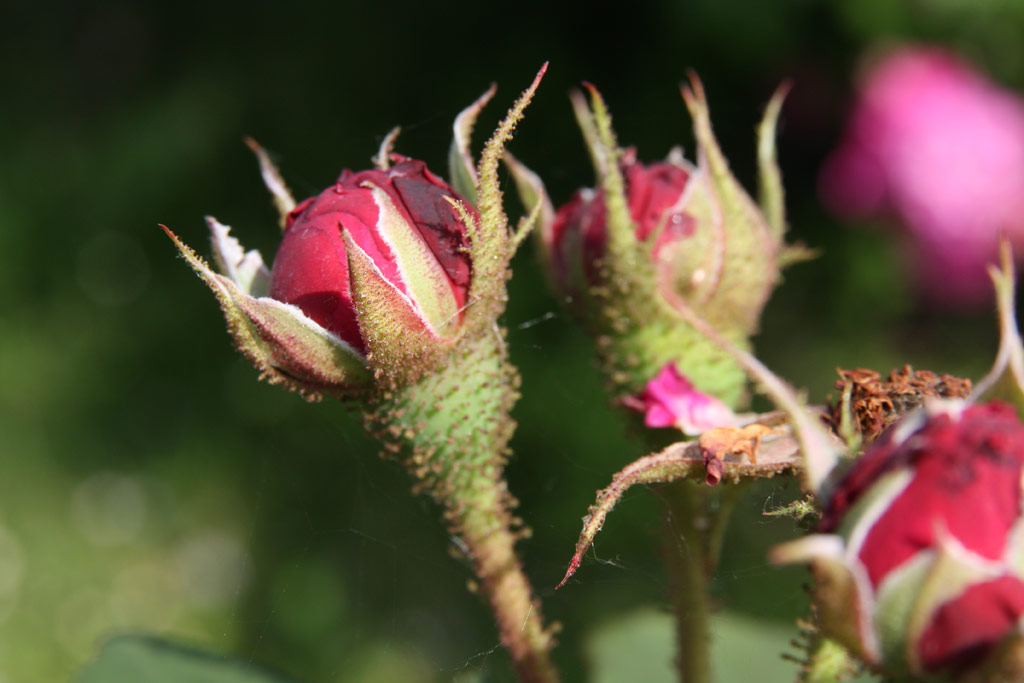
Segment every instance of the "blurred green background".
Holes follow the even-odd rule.
[[[410,483],[398,465],[380,460],[355,416],[330,401],[314,405],[256,381],[256,373],[233,350],[214,300],[178,257],[156,223],[165,223],[202,252],[207,248],[203,214],[213,214],[270,260],[277,233],[275,215],[242,137],[250,134],[272,151],[297,195],[316,193],[344,167],[364,167],[391,126],[404,127],[397,149],[443,171],[453,116],[495,80],[501,89],[479,125],[478,144],[545,59],[552,67],[511,148],[544,177],[556,204],[593,179],[565,94],[584,79],[599,85],[611,108],[620,140],[651,160],[692,139],[677,84],[692,67],[706,83],[716,130],[739,178],[752,186],[753,127],[776,84],[792,78],[779,144],[794,238],[824,250],[820,259],[792,268],[767,309],[756,349],[765,362],[822,402],[830,394],[836,365],[887,369],[904,364],[979,377],[995,349],[995,325],[989,310],[968,315],[921,309],[910,295],[890,232],[837,224],[815,200],[815,172],[840,131],[858,59],[880,45],[908,40],[950,45],[1010,87],[1024,88],[1024,6],[1014,0],[722,1],[633,3],[609,8],[588,3],[299,3],[101,2],[61,4],[13,0],[0,11],[0,450],[0,682],[66,681],[114,633],[141,630],[256,662],[303,681],[385,681],[510,680],[487,610],[465,588],[469,573],[447,551],[448,539],[430,502],[408,496]],[[650,492],[632,490],[611,517],[573,583],[555,593],[588,506],[614,472],[643,452],[604,398],[591,343],[548,294],[531,253],[518,256],[506,324],[524,380],[509,480],[533,537],[519,545],[549,618],[564,624],[556,656],[568,680],[671,680],[667,588],[659,556],[659,514]],[[792,533],[792,524],[760,515],[796,494],[793,483],[775,479],[749,491],[733,522],[713,592],[721,605],[722,679],[784,680],[792,667],[777,657],[806,608],[804,570],[769,567],[765,548]]]

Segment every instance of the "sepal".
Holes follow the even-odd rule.
[[[506,149],[503,159],[510,172],[518,194],[526,213],[517,226],[514,239],[517,246],[524,240],[531,230],[539,228],[539,232],[550,231],[554,216],[554,208],[540,176],[527,167]]]
[[[1004,235],[1000,244],[1000,267],[989,266],[989,274],[994,284],[1000,328],[1000,343],[996,359],[991,370],[976,386],[971,395],[970,401],[984,401],[996,398],[1007,401],[1015,407],[1019,416],[1024,417],[1024,347],[1016,318],[1015,292],[1016,288],[1016,277],[1011,245]]]
[[[352,298],[360,328],[368,353],[368,358],[378,379],[387,380],[395,386],[407,385],[417,380],[434,367],[442,352],[452,347],[455,339],[441,337],[433,330],[412,301],[382,274],[371,257],[361,248],[347,231],[342,230],[350,276]]]
[[[295,208],[296,203],[291,192],[279,171],[266,152],[254,139],[248,137],[243,140],[256,156],[260,167],[261,175],[265,185],[272,196],[274,203],[279,215],[279,225],[283,231],[286,226],[287,215]]]
[[[497,92],[497,85],[492,83],[489,89],[457,116],[453,125],[453,139],[449,151],[449,174],[452,187],[460,194],[475,205],[477,201],[478,177],[470,146],[472,133],[480,113]]]
[[[319,399],[322,394],[345,398],[358,397],[373,381],[364,357],[348,344],[307,317],[297,307],[262,296],[252,296],[260,281],[262,260],[257,252],[245,253],[240,244],[227,233],[229,228],[209,219],[218,260],[222,260],[232,277],[216,273],[169,229],[161,226],[190,266],[214,293],[220,304],[237,347],[259,370],[262,378],[273,384],[282,384],[311,400]]]
[[[261,254],[256,250],[246,251],[238,240],[230,234],[230,227],[222,224],[211,216],[207,216],[206,221],[211,233],[211,244],[214,260],[219,270],[239,288],[243,294],[255,297],[268,296],[270,287],[270,272],[264,263]]]
[[[449,277],[420,234],[406,219],[386,191],[368,181],[363,185],[370,188],[378,211],[376,230],[377,237],[386,243],[394,257],[399,277],[412,306],[433,334],[439,337],[450,337],[459,323],[458,305]]]
[[[756,331],[761,312],[780,275],[778,258],[782,245],[782,233],[775,235],[757,205],[735,178],[712,130],[709,108],[702,83],[694,73],[690,75],[690,88],[684,85],[680,91],[692,119],[697,145],[697,166],[707,178],[707,186],[712,195],[712,203],[718,207],[721,222],[726,228],[722,250],[721,278],[717,283],[713,308],[727,315],[729,326],[744,330],[748,335]],[[775,198],[781,202],[781,188]],[[774,162],[773,152],[766,161]],[[781,213],[777,218],[784,223]]]

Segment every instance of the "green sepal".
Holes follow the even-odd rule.
[[[581,91],[573,89],[569,96],[576,120],[584,139],[595,173],[596,184],[600,184],[606,172],[610,162],[604,145],[598,132],[597,124],[584,95]]]
[[[810,563],[814,578],[813,601],[821,626],[821,633],[839,643],[865,662],[878,663],[878,646],[871,619],[874,603],[870,582],[863,568],[855,561],[851,561],[842,538],[833,534],[812,534],[805,537],[775,546],[769,554],[769,560],[776,564]]]
[[[457,115],[453,125],[453,138],[449,151],[449,179],[453,188],[471,203],[476,205],[478,179],[472,153],[470,147],[472,134],[480,112],[493,97],[497,89],[496,84],[492,83],[488,90],[470,105]]]
[[[396,206],[387,192],[369,181],[362,186],[370,188],[378,211],[377,234],[390,248],[408,297],[419,316],[423,318],[431,332],[437,337],[448,338],[453,336],[459,322],[459,311],[451,280],[420,234],[405,218]]]
[[[348,232],[342,229],[342,236],[345,243],[352,298],[359,325],[368,353],[368,359],[378,381],[385,380],[389,386],[381,389],[403,386],[415,381],[435,367],[440,355],[454,343],[454,339],[440,337],[430,327],[428,323],[417,311],[412,301],[384,276],[366,253],[357,244]]]
[[[256,156],[260,167],[261,175],[265,185],[272,196],[275,207],[278,211],[280,228],[284,230],[288,214],[295,208],[296,203],[290,190],[279,171],[266,152],[254,139],[246,137],[244,142]]]
[[[553,222],[555,212],[542,180],[540,176],[526,166],[506,150],[503,159],[510,172],[522,205],[527,213],[520,220],[513,239],[517,247],[535,227],[539,226],[541,232],[549,230]]]
[[[585,83],[590,96],[590,114],[596,135],[596,148],[591,152],[604,194],[606,214],[607,246],[602,265],[608,272],[607,280],[614,283],[629,282],[653,282],[648,262],[636,237],[636,230],[629,211],[625,182],[619,166],[620,151],[612,125],[612,118],[600,93],[592,84]]]
[[[704,485],[707,475],[703,445],[698,440],[676,442],[662,450],[637,459],[615,474],[609,486],[597,492],[595,503],[589,507],[574,553],[564,577],[556,588],[562,587],[578,569],[584,555],[603,526],[608,515],[626,492],[633,486],[670,483],[683,479],[692,479],[697,485]],[[729,455],[723,464],[722,479],[730,481],[735,485],[745,478],[769,477],[799,468],[799,453],[795,439],[780,434],[762,441],[756,453],[756,463]],[[753,422],[770,422],[777,414],[754,416]]]
[[[879,477],[861,497],[846,512],[836,532],[845,539],[851,554],[856,555],[875,523],[886,512],[897,497],[902,494],[913,478],[913,472],[908,469],[897,469],[886,473]]]
[[[323,393],[343,398],[358,397],[373,383],[366,359],[348,344],[307,317],[297,307],[265,297],[255,297],[244,291],[230,278],[216,273],[169,229],[161,226],[190,266],[215,294],[225,315],[229,330],[238,348],[260,372],[260,378],[272,384],[282,384],[311,400],[318,400]]]
[[[776,90],[766,107],[763,117],[757,129],[758,146],[759,192],[759,201],[761,209],[776,240],[781,242],[786,232],[785,203],[785,196],[776,154],[776,140],[777,122],[785,99],[791,87],[790,83],[785,83]]]
[[[989,372],[976,386],[968,401],[974,402],[1001,399],[1011,403],[1017,409],[1018,415],[1024,418],[1024,347],[1016,318],[1015,298],[1016,282],[1012,248],[1005,236],[1000,243],[1000,267],[989,266],[989,273],[994,285],[1000,328],[1000,344],[993,366]]]
[[[214,262],[221,273],[235,284],[242,293],[255,297],[269,296],[271,275],[258,250],[246,251],[239,241],[230,234],[230,227],[220,223],[213,217],[207,216],[206,221],[210,231],[210,241]]]
[[[682,95],[692,118],[697,145],[698,168],[707,174],[708,185],[721,212],[721,220],[725,228],[724,260],[713,304],[717,316],[730,321],[729,327],[742,329],[748,335],[756,331],[762,310],[779,278],[778,256],[781,249],[781,235],[776,237],[758,206],[733,176],[712,130],[709,110],[703,87],[696,75],[691,74],[691,87],[682,87]]]
[[[505,146],[511,139],[516,125],[522,118],[547,70],[546,62],[538,72],[530,85],[515,102],[485,145],[477,169],[477,207],[480,217],[477,230],[470,234],[470,254],[473,265],[473,275],[468,299],[474,303],[467,312],[467,323],[479,329],[492,324],[504,309],[507,297],[506,282],[510,275],[509,263],[514,253],[514,242],[508,228],[508,219],[503,207],[503,196],[499,179],[499,162],[505,152]]]

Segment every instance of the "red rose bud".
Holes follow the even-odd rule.
[[[397,164],[386,170],[344,171],[335,185],[300,203],[288,216],[285,234],[273,264],[270,293],[273,298],[298,306],[304,313],[363,353],[366,349],[350,281],[349,260],[344,235],[358,248],[364,261],[384,285],[392,288],[400,305],[429,332],[439,338],[450,337],[458,327],[466,301],[471,272],[466,226],[450,200],[461,202],[471,217],[477,218],[475,210],[421,162],[394,155]]]
[[[397,368],[396,373],[418,373],[435,351],[450,347],[459,330],[472,273],[465,220],[478,221],[476,210],[418,161],[393,155],[394,166],[358,172],[344,171],[334,186],[296,205],[279,174],[257,144],[251,143],[259,158],[264,178],[282,215],[285,234],[270,272],[257,251],[245,251],[224,225],[209,217],[214,256],[220,273],[213,272],[194,252],[168,231],[185,258],[218,297],[238,347],[272,383],[282,383],[313,399],[326,392],[343,398],[359,394],[371,385],[370,351]]]
[[[510,259],[539,217],[553,214],[538,176],[506,154],[505,147],[546,70],[545,64],[527,90],[518,98],[485,147],[476,165],[468,146],[477,115],[493,92],[493,88],[457,117],[450,157],[459,193],[427,169],[424,163],[390,153],[400,129],[393,129],[382,142],[371,171],[344,171],[332,187],[297,204],[277,168],[255,141],[245,141],[257,156],[262,176],[278,210],[284,235],[271,272],[257,251],[245,251],[227,227],[208,217],[217,273],[165,227],[182,255],[218,298],[237,346],[271,383],[282,383],[312,399],[326,393],[343,398],[394,398],[393,390],[410,386],[428,374],[450,366],[443,361],[466,336],[491,335],[506,302]],[[511,231],[502,203],[498,165],[504,156],[529,214]]]
[[[715,343],[699,332],[679,313],[680,306],[707,321],[730,342],[744,349],[758,325],[761,311],[777,281],[783,263],[793,257],[783,239],[785,228],[780,175],[774,157],[774,127],[782,102],[781,92],[771,101],[759,130],[759,163],[762,194],[760,206],[734,178],[712,132],[707,101],[697,78],[682,93],[693,122],[697,146],[694,164],[685,160],[679,150],[673,150],[664,162],[640,163],[633,148],[619,149],[605,103],[591,86],[589,103],[580,92],[573,95],[573,105],[596,171],[597,188],[580,190],[541,227],[543,259],[555,288],[599,335],[601,360],[619,400],[637,397],[667,364],[674,364],[699,391],[734,408],[745,400],[745,372]]]
[[[922,676],[976,667],[1004,637],[1014,635],[1024,613],[1024,524],[1022,520],[1022,475],[1024,471],[1024,428],[1010,405],[996,402],[971,406],[944,401],[909,416],[886,432],[854,465],[837,486],[819,524],[819,534],[776,548],[774,555],[778,561],[811,561],[819,581],[818,602],[826,632],[890,674]]]

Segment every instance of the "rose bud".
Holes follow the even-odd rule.
[[[824,634],[844,644],[869,664],[892,676],[937,677],[961,674],[980,665],[1006,638],[1017,638],[1024,610],[1024,524],[1022,520],[1022,475],[1024,471],[1024,428],[1012,407],[999,401],[970,406],[950,401],[936,401],[891,427],[852,467],[836,485],[819,524],[819,533],[775,548],[773,559],[780,562],[811,561],[817,584],[815,597]]]
[[[580,190],[549,221],[541,221],[542,250],[547,271],[555,289],[598,335],[600,358],[619,400],[635,406],[644,401],[649,382],[670,364],[698,391],[736,408],[745,398],[745,374],[727,354],[692,328],[675,310],[677,301],[708,321],[731,342],[745,348],[757,327],[762,309],[779,278],[782,265],[794,255],[782,240],[785,229],[781,183],[774,155],[774,125],[782,104],[781,91],[771,102],[758,132],[762,201],[759,207],[734,178],[712,132],[707,102],[700,82],[694,77],[682,94],[692,117],[697,141],[696,163],[689,162],[675,149],[664,162],[638,162],[635,149],[619,149],[602,98],[591,86],[589,104],[579,92],[573,95],[573,105],[595,167],[598,187]]]
[[[360,261],[392,290],[395,304],[405,310],[395,318],[412,321],[417,332],[424,328],[439,339],[450,337],[457,330],[466,301],[472,267],[468,252],[467,228],[452,202],[460,202],[471,217],[478,218],[475,210],[442,180],[430,172],[423,162],[392,155],[396,164],[385,170],[343,171],[335,185],[303,201],[288,214],[284,236],[276,255],[271,275],[270,294],[274,299],[298,306],[305,314],[364,354],[367,347],[354,301],[349,266],[350,260]],[[346,242],[353,246],[359,256],[349,255]]]
[[[290,196],[277,203],[288,210],[284,215],[285,233],[269,274],[257,252],[245,253],[226,227],[209,218],[217,260],[226,275],[214,274],[192,254],[189,261],[220,296],[240,348],[269,376],[307,393],[329,392],[347,396],[366,384],[369,378],[367,355],[374,345],[382,358],[431,358],[435,352],[450,347],[459,328],[471,278],[466,221],[478,221],[477,211],[421,162],[392,154],[393,165],[379,160],[379,168],[358,172],[344,170],[334,185],[295,206]],[[277,173],[259,149],[265,177]],[[283,182],[268,184],[286,193]],[[385,148],[378,160],[389,158]]]

